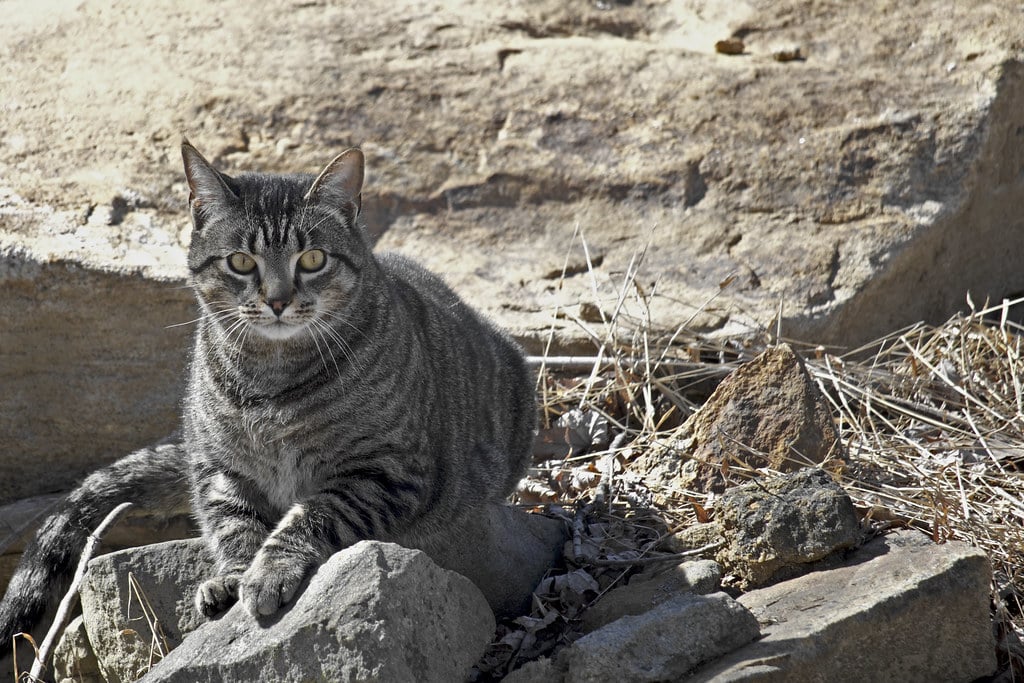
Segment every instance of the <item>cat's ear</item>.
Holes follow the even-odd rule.
[[[237,195],[229,187],[226,180],[187,140],[183,139],[181,149],[186,177],[189,188],[189,205],[196,229],[200,228],[202,216],[237,199]]]
[[[342,207],[346,204],[353,205],[357,214],[361,207],[361,191],[364,178],[364,156],[359,148],[351,148],[336,156],[318,176],[305,196],[307,200],[315,197]]]

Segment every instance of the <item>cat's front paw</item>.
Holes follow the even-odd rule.
[[[209,618],[217,615],[231,607],[238,600],[240,573],[231,573],[214,577],[203,582],[198,588],[195,598],[195,605],[198,612]]]
[[[261,550],[257,555],[252,564],[243,574],[239,588],[239,598],[247,610],[254,616],[267,616],[275,613],[293,598],[297,590],[311,568],[310,564],[292,555],[280,555]]]

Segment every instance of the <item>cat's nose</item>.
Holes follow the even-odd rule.
[[[267,302],[273,312],[277,317],[281,316],[287,306],[289,305],[290,301],[283,299],[275,299],[269,300]]]

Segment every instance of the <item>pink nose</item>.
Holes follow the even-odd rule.
[[[284,300],[271,300],[267,302],[276,316],[280,317],[286,307],[288,306],[289,302]]]

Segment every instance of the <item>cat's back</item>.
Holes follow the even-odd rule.
[[[430,399],[439,418],[432,428],[439,430],[438,440],[465,439],[463,447],[455,446],[449,452],[464,475],[459,497],[468,502],[479,499],[498,499],[510,493],[525,472],[530,456],[536,422],[535,381],[520,347],[514,339],[464,302],[440,277],[406,257],[393,253],[382,253],[378,257],[397,309],[395,319],[406,340],[425,347],[421,358],[429,369],[426,384],[432,387]]]
[[[517,356],[521,354],[516,344],[505,333],[463,301],[446,283],[442,278],[413,260],[395,252],[384,252],[377,257],[394,296],[405,302],[403,313],[411,317],[410,323],[430,323],[439,318],[447,322],[463,325],[464,335],[478,334],[510,348]]]

